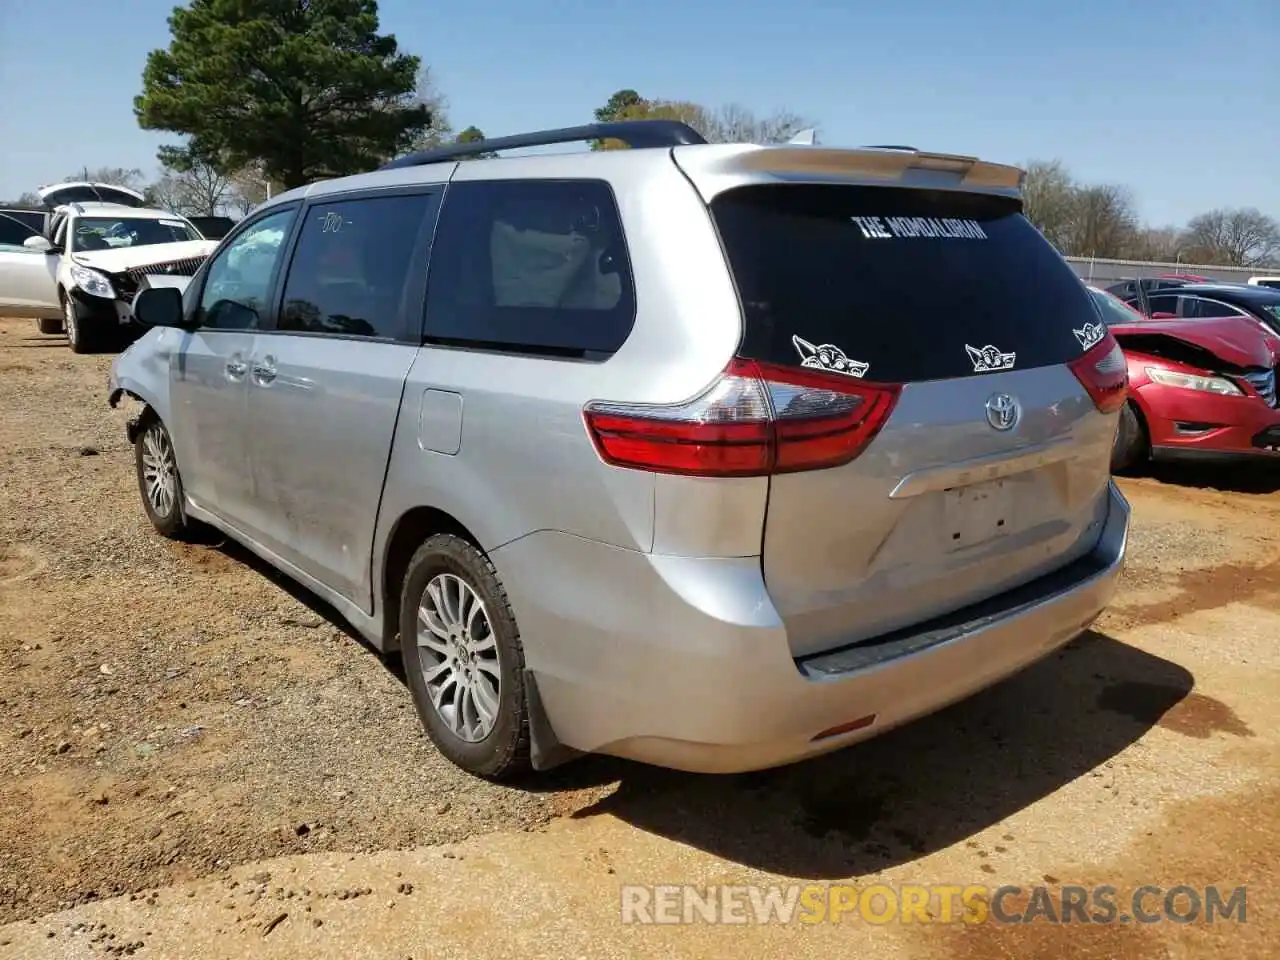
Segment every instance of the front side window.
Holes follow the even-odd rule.
[[[429,195],[396,195],[311,205],[301,228],[285,286],[283,304],[277,327],[280,331],[353,335],[380,338],[397,338],[404,334],[402,300],[417,240],[435,198]]]
[[[213,329],[250,330],[258,329],[269,302],[273,276],[296,212],[291,208],[269,214],[245,230],[220,251],[209,265],[198,308],[197,320],[200,326]]]
[[[151,218],[108,218],[91,217],[76,219],[69,252],[85,252],[123,247],[135,247],[203,239],[186,221],[174,218],[155,219]]]
[[[433,247],[428,287],[425,332],[431,341],[520,351],[554,356],[603,358],[615,352],[629,336],[635,319],[635,301],[631,269],[620,217],[610,187],[598,181],[461,182],[448,187]]]

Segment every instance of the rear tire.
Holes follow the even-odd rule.
[[[63,320],[56,318],[42,318],[36,320],[37,329],[41,334],[48,335],[55,335],[62,334],[64,330]]]
[[[1127,402],[1120,411],[1120,421],[1113,447],[1111,459],[1111,471],[1115,473],[1131,470],[1147,462],[1150,456],[1150,445],[1146,430],[1141,418],[1131,401]]]
[[[431,741],[443,756],[470,773],[491,780],[511,780],[527,772],[531,767],[528,704],[524,682],[524,657],[518,629],[504,590],[491,561],[470,543],[454,535],[440,534],[429,537],[410,559],[401,594],[400,647],[407,681],[420,717]]]

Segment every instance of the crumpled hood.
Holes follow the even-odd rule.
[[[1173,320],[1143,320],[1128,324],[1111,324],[1108,328],[1124,349],[1126,339],[1148,336],[1165,336],[1185,342],[1208,351],[1226,363],[1238,367],[1257,367],[1270,368],[1276,365],[1276,352],[1268,338],[1258,326],[1243,318],[1224,317],[1220,318]],[[1132,349],[1142,349],[1135,342]]]
[[[209,240],[186,241],[74,253],[71,258],[76,262],[109,273],[113,273],[181,260],[208,256],[217,247],[217,241]]]

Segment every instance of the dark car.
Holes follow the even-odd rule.
[[[1160,277],[1123,280],[1106,287],[1105,291],[1127,302],[1131,299],[1139,296],[1141,291],[1149,295],[1155,291],[1179,288],[1197,283],[1201,278],[1193,278],[1189,276],[1168,275]]]
[[[220,240],[234,227],[236,221],[229,217],[223,216],[193,216],[187,218],[196,228],[205,239]]]
[[[1155,319],[1195,319],[1230,316],[1244,316],[1264,325],[1271,334],[1280,334],[1280,290],[1265,287],[1221,283],[1217,284],[1188,284],[1173,290],[1158,291],[1147,295],[1143,304],[1138,296],[1123,298],[1127,304]]]

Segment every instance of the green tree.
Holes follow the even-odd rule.
[[[638,92],[629,88],[615,91],[604,105],[595,109],[594,114],[595,121],[603,123],[622,119],[622,112],[645,102]],[[595,150],[606,149],[615,149],[623,145],[617,141],[596,140],[591,142],[591,149]]]
[[[421,59],[400,52],[394,35],[379,33],[377,0],[192,0],[187,8],[176,8],[168,21],[172,37],[169,47],[149,54],[143,76],[143,90],[133,104],[140,127],[185,135],[185,146],[160,151],[162,163],[183,152],[228,174],[259,160],[266,177],[288,189],[317,179],[365,171],[408,149],[431,124],[431,107],[418,96]]]
[[[460,144],[464,144],[484,141],[486,138],[482,130],[472,124],[456,135],[455,142]],[[487,152],[471,156],[465,159],[478,159],[493,158],[497,156],[497,152]]]

